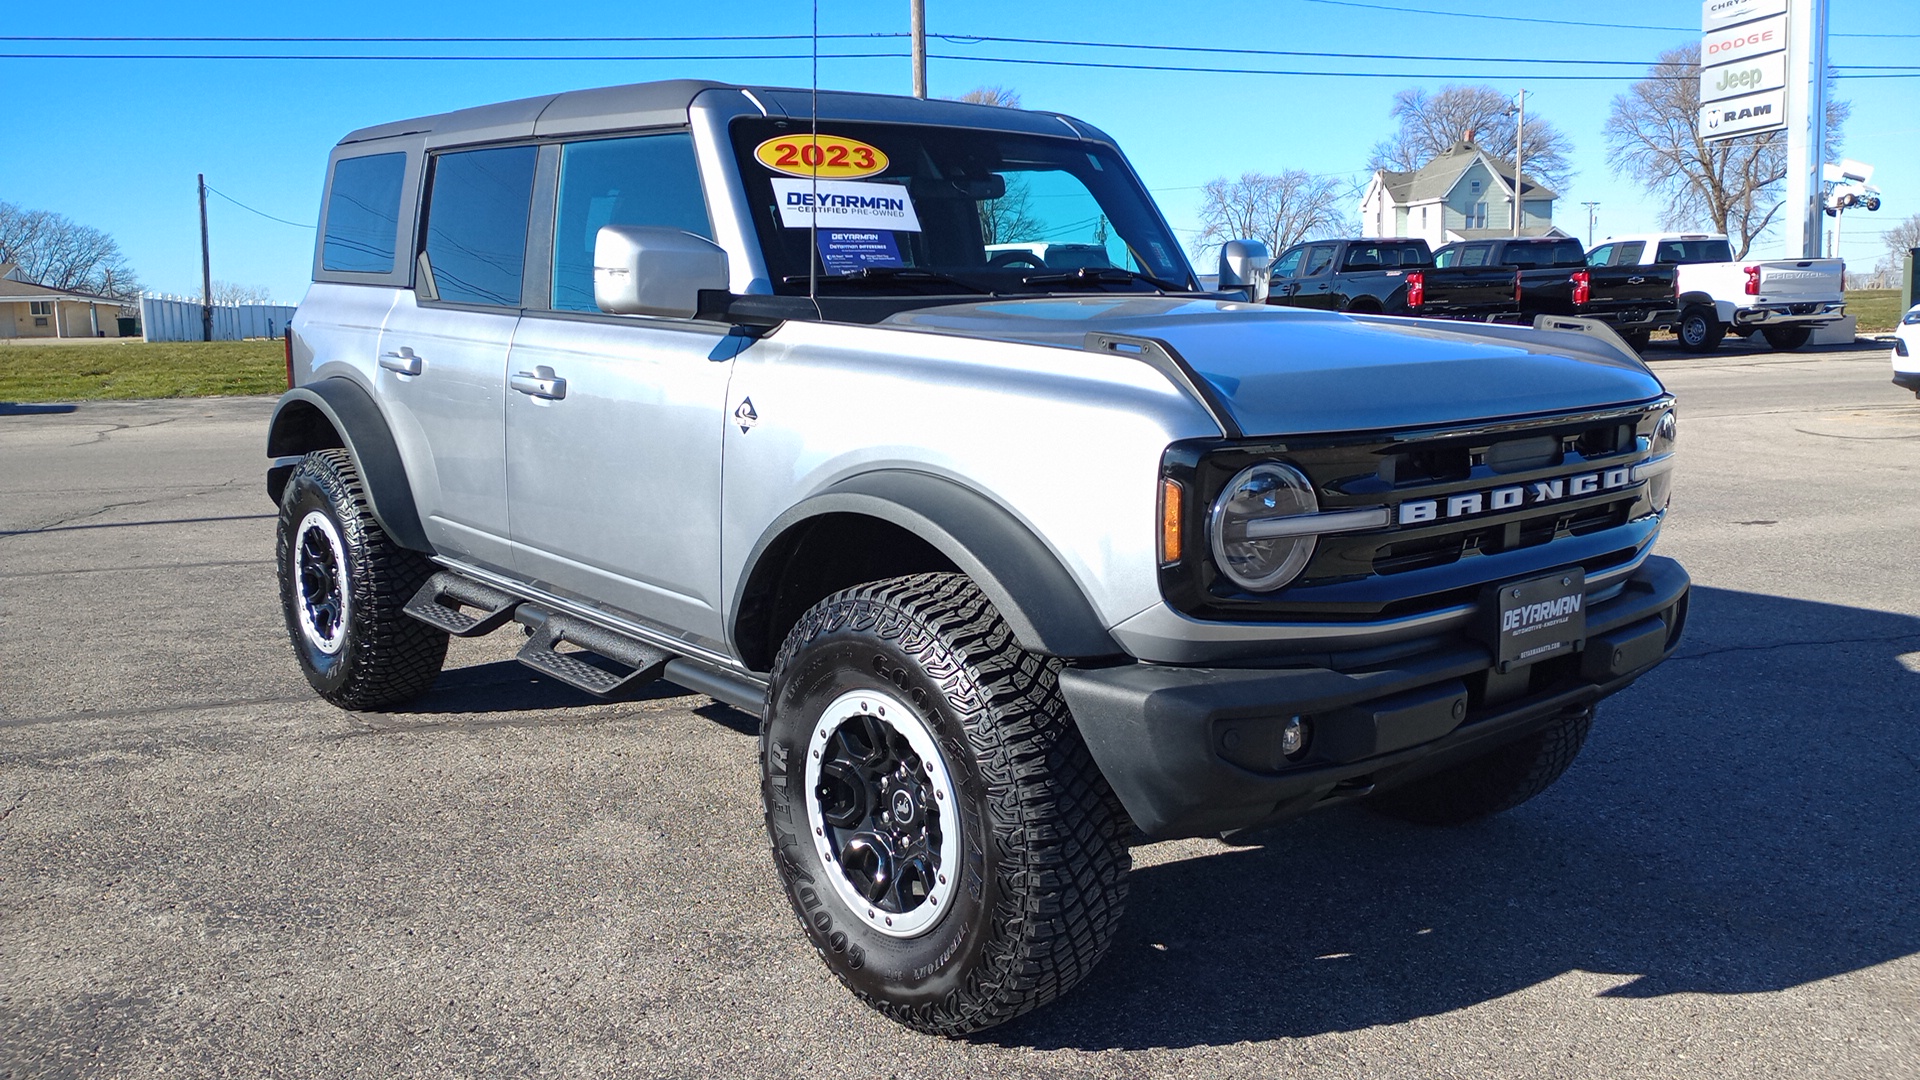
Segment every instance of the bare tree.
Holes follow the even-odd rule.
[[[1887,250],[1887,258],[1895,266],[1902,264],[1911,249],[1920,248],[1920,214],[1915,214],[1885,231],[1882,238]]]
[[[1604,130],[1612,170],[1640,183],[1663,201],[1662,223],[1669,228],[1706,228],[1728,235],[1736,247],[1736,258],[1744,258],[1756,240],[1774,224],[1781,210],[1787,165],[1787,133],[1780,131],[1710,144],[1698,134],[1700,61],[1698,42],[1661,52],[1645,78],[1614,99]],[[1828,153],[1837,152],[1850,104],[1830,100],[1826,121]]]
[[[1200,217],[1202,229],[1193,246],[1197,255],[1229,239],[1249,238],[1263,240],[1275,254],[1304,239],[1349,231],[1350,224],[1341,208],[1351,199],[1351,185],[1341,179],[1318,176],[1299,170],[1290,170],[1277,174],[1245,172],[1235,181],[1222,176],[1204,184]]]
[[[79,224],[57,213],[24,209],[13,204],[0,202],[0,263],[16,263],[24,279],[56,289],[127,299],[139,295],[139,282],[112,237],[100,230]]]
[[[1417,87],[1396,92],[1389,114],[1399,125],[1394,135],[1374,145],[1368,168],[1404,171],[1420,168],[1471,132],[1475,144],[1496,158],[1512,161],[1518,119],[1514,98],[1486,85],[1449,85],[1431,94]],[[1530,112],[1526,117],[1523,171],[1550,187],[1561,188],[1571,179],[1572,169],[1568,159],[1572,141],[1549,121]]]
[[[215,279],[213,282],[212,303],[226,305],[259,304],[269,304],[273,303],[270,290],[263,286],[238,284]]]
[[[1021,108],[1021,96],[1018,91],[998,85],[988,86],[984,85],[972,89],[951,100],[1014,108]]]

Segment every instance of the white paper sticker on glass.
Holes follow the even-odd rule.
[[[773,178],[771,182],[780,210],[782,224],[789,228],[806,228],[817,225],[820,229],[920,231],[921,227],[906,187],[897,184],[866,182]]]

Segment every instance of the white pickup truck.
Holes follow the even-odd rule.
[[[1675,265],[1679,322],[1671,327],[1689,352],[1713,352],[1726,333],[1759,334],[1776,350],[1794,350],[1805,344],[1815,328],[1844,317],[1843,264],[1841,259],[1735,260],[1725,235],[1651,233],[1611,237],[1588,253],[1589,266]]]

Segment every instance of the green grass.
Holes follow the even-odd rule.
[[[0,402],[33,403],[118,399],[141,399],[278,393],[285,388],[284,348],[277,338],[237,342],[202,342],[180,343],[108,342],[62,345],[0,343]]]
[[[1895,328],[1904,312],[1900,304],[1901,292],[1897,289],[1878,290],[1850,290],[1845,293],[1846,311],[1857,318],[1859,332],[1889,332]]]

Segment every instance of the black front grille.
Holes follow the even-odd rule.
[[[1626,482],[1624,470],[1643,458],[1655,422],[1669,402],[1665,398],[1635,408],[1399,435],[1382,434],[1258,441],[1181,444],[1168,453],[1168,472],[1196,495],[1184,547],[1190,557],[1160,573],[1163,593],[1177,608],[1198,616],[1225,619],[1371,619],[1435,609],[1472,599],[1484,584],[1580,563],[1591,574],[1630,559],[1650,540],[1657,523],[1643,483]],[[1272,460],[1289,461],[1312,480],[1323,512],[1386,505],[1395,516],[1385,529],[1322,536],[1301,578],[1274,594],[1248,594],[1212,570],[1202,512],[1236,473],[1254,463]],[[1484,504],[1516,488],[1525,492],[1521,506],[1470,512],[1476,494]],[[1572,478],[1599,475],[1622,483],[1574,496]],[[1402,506],[1430,501],[1439,508],[1429,521],[1403,515]],[[1558,483],[1563,497],[1534,498],[1535,485]],[[1446,513],[1454,498],[1465,499],[1457,516]]]

